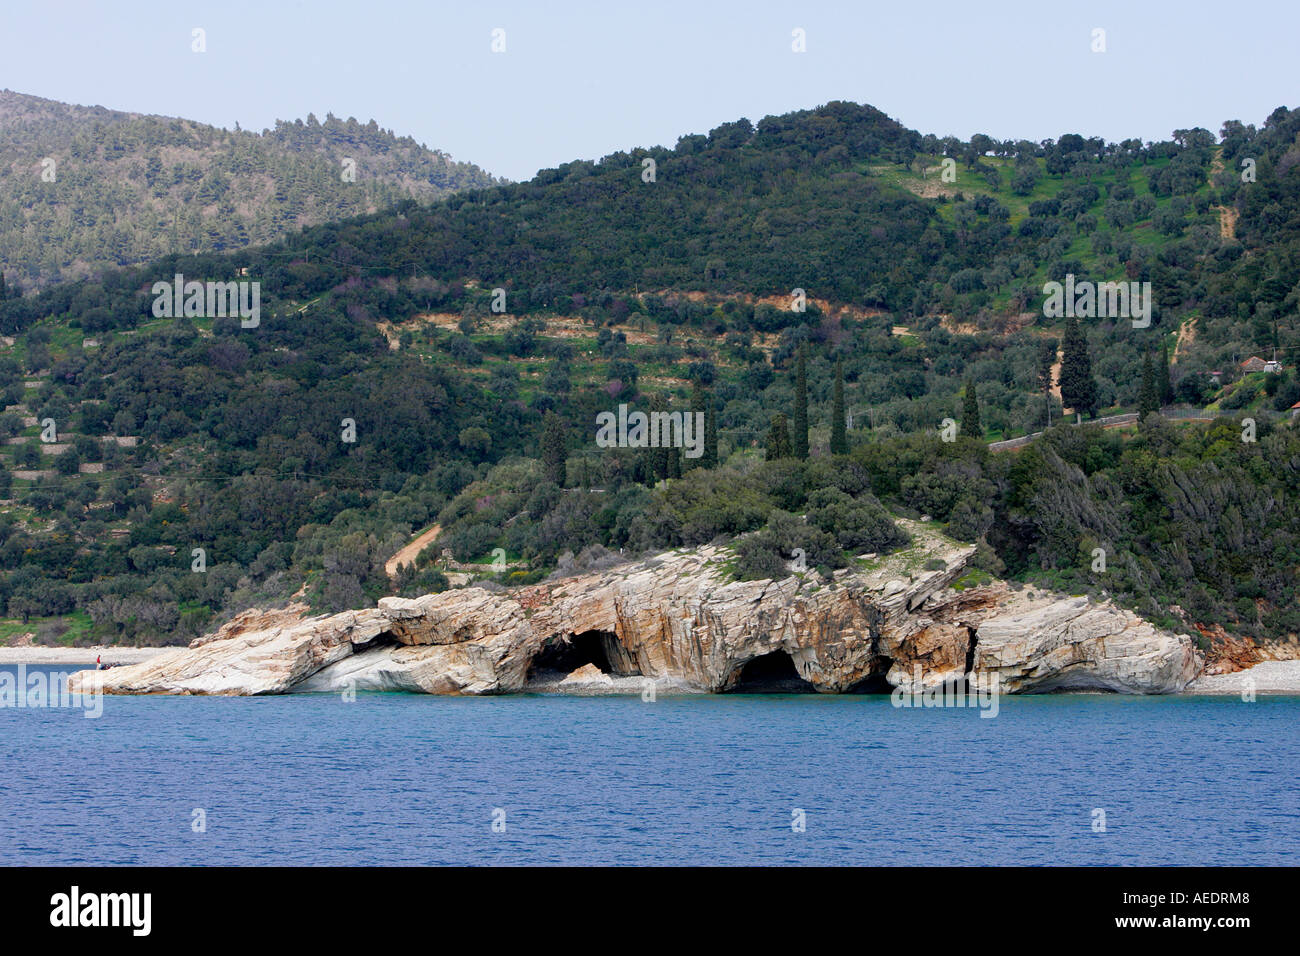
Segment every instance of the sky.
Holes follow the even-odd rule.
[[[258,130],[311,113],[370,121],[512,180],[526,179],[542,168],[640,146],[673,145],[682,134],[701,133],[744,116],[752,120],[840,100],[869,103],[920,133],[1039,140],[1071,132],[1108,139],[1167,139],[1174,129],[1201,126],[1217,133],[1226,118],[1260,125],[1276,106],[1300,107],[1300,75],[1295,68],[1300,1],[1274,0],[1229,4],[1184,0],[1010,0],[979,3],[920,0],[681,2],[670,0],[505,3],[398,0],[224,0],[204,3],[185,0],[43,0],[35,4],[4,0],[0,87],[66,102],[190,118],[222,127]],[[804,30],[806,52],[794,53],[794,30]],[[205,52],[193,52],[195,29],[204,30]],[[504,31],[504,52],[492,51],[494,30]],[[1097,29],[1104,30],[1105,52],[1093,52]]]

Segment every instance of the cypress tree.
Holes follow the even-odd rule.
[[[1145,419],[1147,415],[1158,411],[1159,407],[1156,374],[1149,351],[1144,355],[1141,382],[1139,394],[1139,420]]]
[[[705,420],[705,447],[702,459],[706,468],[716,468],[719,463],[719,456],[717,422],[717,413],[712,400],[712,392],[707,392],[706,397]]]
[[[669,478],[669,449],[665,447],[653,447],[648,445],[646,449],[646,455],[649,465],[650,485],[660,479]],[[654,413],[663,413],[667,411],[667,405],[662,395],[654,395],[651,400],[650,406],[651,414],[650,422],[653,429]],[[661,436],[661,440],[667,438],[672,436]],[[653,433],[648,439],[653,441]]]
[[[541,455],[545,480],[552,482],[561,487],[565,486],[566,444],[566,429],[563,421],[554,411],[547,411],[544,417],[543,430],[541,442]]]
[[[772,461],[792,457],[793,453],[786,417],[783,413],[778,413],[773,416],[766,442],[766,451],[765,460]]]
[[[963,409],[961,420],[960,434],[965,437],[969,437],[981,440],[984,434],[980,416],[977,394],[972,381],[968,379],[965,384]]]
[[[793,419],[792,450],[794,456],[805,461],[809,456],[808,421],[808,402],[805,348],[801,345],[798,352],[796,365],[795,402]]]
[[[1054,337],[1043,341],[1040,347],[1039,362],[1037,377],[1039,387],[1044,391],[1048,427],[1050,427],[1053,375],[1053,368],[1055,364],[1057,352],[1057,341]]]
[[[830,452],[834,455],[847,454],[849,449],[847,436],[842,359],[836,361],[833,395],[833,402],[830,444]]]
[[[703,451],[699,459],[694,459],[688,467],[700,467],[711,469],[717,467],[718,459],[716,419],[714,411],[711,391],[706,389],[697,381],[693,389],[691,408],[691,413],[702,412],[704,417]]]
[[[1171,404],[1173,399],[1167,342],[1162,342],[1161,351],[1161,363],[1158,372],[1157,385],[1159,400],[1162,407]]]
[[[6,282],[3,272],[0,272],[0,302],[5,301],[8,297]]]
[[[1051,338],[1043,341],[1040,346],[1039,363],[1037,377],[1039,386],[1045,393],[1049,393],[1053,383],[1052,378],[1053,366],[1055,365],[1057,350],[1057,339]]]
[[[1063,345],[1062,366],[1059,380],[1063,404],[1081,414],[1095,415],[1097,403],[1097,386],[1092,374],[1091,361],[1085,337],[1080,329],[1076,318],[1070,317],[1067,321]]]

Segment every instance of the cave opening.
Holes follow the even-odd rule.
[[[789,653],[781,649],[752,659],[743,665],[735,682],[729,690],[733,693],[751,694],[774,693],[816,693],[812,684],[800,676]]]
[[[894,688],[885,677],[888,670],[888,666],[879,671],[871,674],[848,687],[845,692],[849,694],[890,694]]]
[[[566,675],[587,664],[593,664],[605,674],[617,673],[610,659],[609,644],[617,641],[616,636],[609,632],[594,630],[572,635],[555,637],[534,657],[530,665],[530,676],[548,672]]]
[[[401,642],[393,631],[386,630],[379,633],[369,640],[353,642],[353,653],[357,654],[382,648],[399,646]]]

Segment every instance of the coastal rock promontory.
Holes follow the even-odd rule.
[[[124,694],[275,694],[293,691],[398,690],[439,694],[498,694],[530,690],[585,693],[634,692],[652,684],[664,692],[715,692],[776,686],[834,693],[925,687],[967,673],[996,674],[1004,693],[1090,689],[1142,694],[1179,692],[1203,667],[1190,637],[1160,630],[1128,611],[1083,597],[1023,593],[1001,582],[976,583],[968,565],[976,548],[948,540],[925,522],[903,522],[914,539],[909,549],[863,560],[827,579],[814,572],[794,573],[780,580],[733,581],[728,571],[731,551],[723,545],[675,551],[608,569],[506,591],[470,586],[412,599],[384,597],[375,608],[308,618],[301,606],[267,612],[247,611],[214,633],[148,661],[99,673],[104,692]],[[85,672],[70,678],[75,690]]]

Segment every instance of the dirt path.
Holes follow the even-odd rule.
[[[411,565],[422,550],[437,538],[441,531],[440,525],[436,524],[416,537],[386,562],[385,567],[387,574],[391,577],[395,577],[399,565],[404,564]]]
[[[1238,218],[1238,211],[1232,207],[1218,206],[1221,234],[1221,238],[1228,239],[1235,239],[1235,228]]]
[[[1180,324],[1171,361],[1172,364],[1177,364],[1184,349],[1195,340],[1197,318],[1193,316],[1186,319]]]
[[[1239,214],[1235,208],[1220,205],[1213,207],[1218,211],[1221,239],[1235,239],[1235,228]],[[1210,180],[1212,185],[1215,174],[1224,171],[1224,164],[1222,156],[1222,150],[1218,148],[1211,163],[1210,170]]]
[[[413,330],[425,325],[431,325],[444,330],[457,330],[462,317],[459,313],[424,313],[402,323],[379,323],[379,327],[389,340],[392,349],[394,340],[400,342],[400,333],[405,330]],[[549,313],[540,316],[546,323],[546,329],[539,334],[544,337],[565,339],[594,338],[599,330],[577,316],[561,316]],[[478,331],[501,334],[518,322],[519,317],[511,314],[482,316],[479,319]],[[654,331],[641,331],[624,323],[615,330],[624,333],[629,344],[654,344],[657,338]]]

